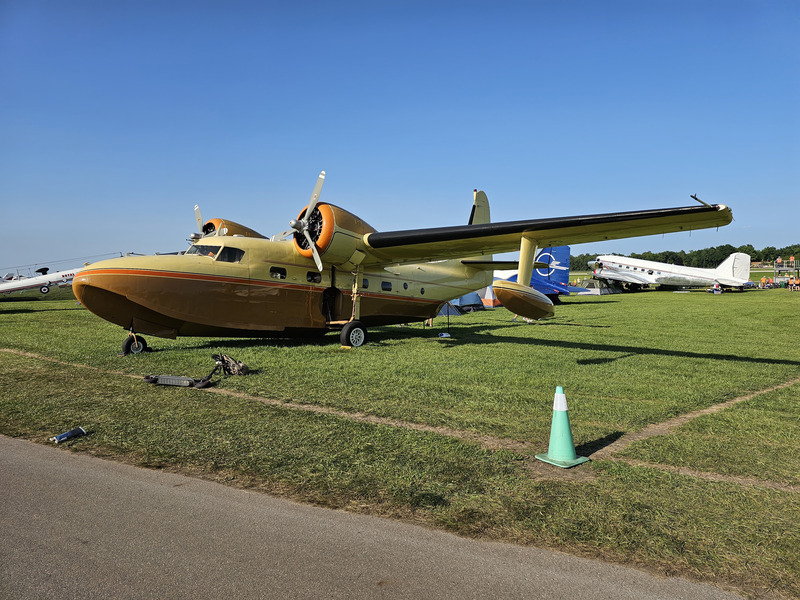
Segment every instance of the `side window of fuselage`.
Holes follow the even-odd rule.
[[[195,254],[196,255],[213,257],[217,254],[220,249],[220,246],[204,245],[195,244],[189,248],[186,252],[187,255]]]
[[[224,262],[235,263],[239,263],[245,254],[243,250],[233,247],[227,246],[222,248],[222,249],[217,257],[217,261]]]

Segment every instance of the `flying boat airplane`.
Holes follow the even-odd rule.
[[[0,293],[4,294],[38,288],[41,294],[48,294],[53,286],[63,287],[71,284],[74,277],[81,269],[73,270],[58,271],[50,273],[48,267],[43,267],[35,271],[41,275],[30,277],[16,277],[6,276],[0,284]]]
[[[647,285],[658,285],[668,287],[705,287],[717,285],[742,289],[749,281],[751,257],[744,253],[733,253],[715,269],[689,267],[613,255],[598,256],[596,261],[590,261],[589,266],[593,268],[593,278],[621,282],[630,289],[635,291]]]
[[[140,333],[168,338],[191,336],[281,337],[324,334],[339,329],[342,345],[353,347],[365,343],[368,327],[420,321],[436,316],[443,303],[491,284],[494,269],[518,268],[520,282],[530,282],[532,270],[548,265],[533,262],[539,248],[722,226],[732,222],[731,210],[722,204],[492,223],[486,194],[475,189],[471,217],[466,225],[379,232],[357,216],[337,206],[318,201],[326,174],[321,172],[308,205],[290,223],[291,230],[270,239],[243,225],[216,217],[204,223],[196,209],[199,231],[185,254],[127,257],[96,262],[82,270],[74,279],[73,290],[79,301],[91,312],[130,331],[122,352],[140,352],[148,347]],[[529,286],[513,281],[494,281],[494,291],[501,303],[512,312],[534,319],[553,316],[553,302]],[[494,261],[492,254],[520,250],[519,261]]]

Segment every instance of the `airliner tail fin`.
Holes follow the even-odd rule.
[[[733,253],[715,269],[715,273],[720,277],[747,280],[750,278],[750,270],[751,258],[748,254],[742,253]]]

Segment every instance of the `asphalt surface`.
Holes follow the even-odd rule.
[[[62,447],[50,447],[0,436],[0,598],[185,598],[208,597],[253,598],[370,598],[423,598],[628,599],[710,599],[739,598],[716,588],[535,548],[471,540],[409,524],[309,506],[183,476],[142,469],[71,452]]]

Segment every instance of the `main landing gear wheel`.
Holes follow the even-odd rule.
[[[360,347],[366,342],[367,336],[366,328],[358,321],[351,321],[346,324],[342,330],[340,338],[342,346],[351,347]]]
[[[124,355],[141,353],[147,350],[147,344],[145,339],[140,336],[129,335],[124,341],[122,347],[122,354]]]

